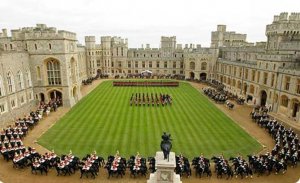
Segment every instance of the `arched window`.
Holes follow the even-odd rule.
[[[32,86],[31,75],[29,70],[27,68],[25,75],[25,81],[27,85],[27,87],[31,87]]]
[[[17,76],[17,81],[18,87],[20,90],[24,89],[24,84],[23,75],[21,71],[18,71]]]
[[[195,69],[195,62],[190,62],[190,69],[193,70]]]
[[[206,70],[207,68],[207,63],[205,62],[204,61],[201,65],[201,70]]]
[[[0,78],[0,96],[4,96],[5,95],[5,91],[3,81],[1,75]]]
[[[58,61],[56,60],[51,60],[47,62],[47,67],[48,83],[50,85],[61,85],[60,67],[60,65]]]
[[[10,93],[15,92],[15,90],[14,79],[12,74],[10,71],[7,73],[7,77],[8,91]]]
[[[282,97],[281,95],[281,106],[288,107],[289,99],[288,100],[287,96],[283,95]]]
[[[39,66],[38,65],[36,69],[37,71],[37,79],[41,79],[41,70]]]

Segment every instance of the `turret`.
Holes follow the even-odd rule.
[[[85,44],[87,49],[95,49],[95,36],[85,36]]]

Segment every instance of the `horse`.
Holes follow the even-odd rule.
[[[31,173],[35,172],[36,175],[38,170],[39,172],[40,170],[40,172],[42,176],[43,172],[45,172],[47,176],[48,170],[47,172],[47,168],[42,165],[41,165],[38,167],[33,166],[32,162],[31,164],[30,162],[31,169]]]
[[[97,167],[96,169],[95,164],[92,165],[92,166],[87,169],[83,169],[83,167],[80,167],[80,171],[81,173],[80,180],[84,174],[85,174],[88,179],[88,174],[91,174],[91,176],[94,180],[95,178],[95,177],[97,174]]]
[[[163,152],[164,156],[164,159],[168,159],[169,162],[169,154],[172,147],[172,146],[171,142],[166,141],[165,143],[164,140],[161,144],[161,148]]]
[[[154,173],[156,171],[155,166],[155,158],[153,157],[148,157],[148,161],[150,173]]]
[[[120,163],[116,170],[114,170],[111,168],[112,164],[108,162],[107,162],[105,166],[103,167],[107,169],[108,173],[108,180],[112,175],[112,178],[114,174],[117,174],[117,177],[120,175],[122,179],[124,172],[124,170],[125,168],[123,163]]]

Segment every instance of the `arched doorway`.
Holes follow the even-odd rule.
[[[299,112],[300,106],[299,101],[297,99],[293,99],[295,100],[292,100],[292,117],[297,117],[297,113]]]
[[[44,93],[40,93],[40,100],[41,102],[45,102],[45,97]]]
[[[63,101],[62,98],[63,100],[62,96],[62,92],[61,92],[57,90],[52,90],[49,94],[50,99],[53,100],[59,100]]]
[[[190,79],[192,79],[192,81],[195,77],[195,76],[194,72],[190,72]]]
[[[261,96],[260,104],[261,106],[265,106],[266,104],[267,99],[267,95],[266,91],[262,90],[261,93],[260,98]]]
[[[201,73],[200,76],[200,80],[206,80],[207,74],[205,73]]]

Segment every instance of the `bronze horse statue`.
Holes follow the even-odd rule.
[[[162,140],[160,145],[164,155],[164,160],[167,159],[168,159],[169,162],[169,156],[172,146],[171,140],[173,140],[169,137],[172,135],[168,134],[167,135],[164,131],[164,134],[162,136]]]

